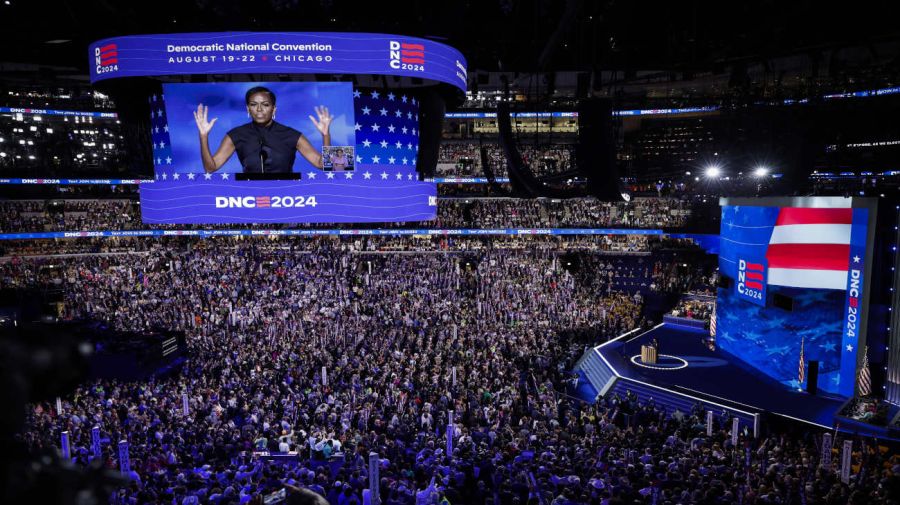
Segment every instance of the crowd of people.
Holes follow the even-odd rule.
[[[632,398],[608,398],[589,405],[567,397],[568,370],[587,345],[640,325],[641,296],[609,290],[584,268],[575,274],[551,247],[375,254],[351,240],[225,239],[152,241],[145,253],[81,256],[62,263],[40,258],[18,258],[0,265],[0,279],[6,286],[55,286],[64,290],[64,318],[92,318],[129,332],[162,328],[186,332],[189,356],[180,373],[137,382],[89,381],[63,399],[60,413],[51,402],[31,405],[22,441],[33,451],[58,445],[60,431],[69,430],[74,455],[81,464],[89,459],[91,426],[100,425],[104,439],[130,441],[131,481],[115,496],[114,503],[232,504],[259,500],[286,485],[309,488],[336,505],[366,502],[368,453],[379,453],[381,503],[393,504],[470,503],[798,503],[801,496],[810,503],[887,502],[897,459],[872,450],[852,486],[841,485],[834,473],[816,468],[815,437],[771,437],[761,442],[743,434],[738,448],[731,445],[727,419],[718,419],[713,435],[708,437],[699,412],[668,412]],[[298,452],[290,463],[268,461],[260,452]],[[102,457],[106,467],[117,468],[116,444],[105,444]],[[445,434],[451,410],[454,424],[452,452],[447,453]],[[189,400],[189,415],[183,415],[182,394]],[[581,261],[616,262],[606,256]]]
[[[439,148],[438,165],[436,175],[440,177],[485,177],[485,172],[482,165],[481,148],[478,144],[468,143],[456,143],[442,142]],[[548,176],[574,170],[573,161],[574,146],[563,144],[541,146],[529,145],[519,145],[518,149],[523,161],[532,171],[535,176]],[[506,156],[501,146],[495,143],[484,144],[489,164],[496,177],[506,177]]]
[[[674,199],[639,198],[629,202],[603,202],[590,197],[563,200],[545,199],[528,200],[507,198],[485,198],[463,199],[443,198],[438,200],[437,217],[432,221],[352,225],[363,228],[509,228],[604,228],[619,227],[652,228],[683,226],[691,214],[693,203]],[[69,199],[65,200],[0,200],[0,233],[37,232],[194,228],[183,225],[150,225],[142,223],[139,203],[132,199]],[[335,224],[298,224],[287,225],[266,225],[267,228],[333,228]],[[214,228],[222,226],[203,226],[203,228]]]
[[[699,320],[709,320],[715,308],[715,299],[704,299],[693,297],[685,297],[671,310],[671,316]]]
[[[463,227],[467,222],[490,228],[497,227],[564,227],[596,228],[619,227],[648,228],[682,227],[691,214],[691,202],[674,199],[639,198],[629,202],[605,202],[592,198],[526,200],[507,198],[486,199],[444,199],[440,201],[437,220],[447,227]]]

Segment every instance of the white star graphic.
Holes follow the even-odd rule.
[[[157,163],[155,164],[160,165],[162,164],[162,160],[161,158],[157,158]]]
[[[364,115],[369,115],[371,110],[371,109],[366,106],[361,109]]]
[[[154,129],[155,134],[156,133],[159,133],[159,128],[157,125]]]
[[[386,116],[388,111],[384,108],[383,108],[379,111],[381,116]]]
[[[401,180],[403,178],[403,174],[399,172],[396,175],[396,179],[399,180]]]
[[[848,352],[849,351],[852,352],[853,350],[853,346],[849,344],[848,344],[846,348]]]
[[[160,141],[159,145],[161,149],[165,147],[165,142],[161,141]]]
[[[390,101],[394,101],[395,99],[395,95],[393,93],[389,93],[387,96],[388,100]]]
[[[402,157],[402,161],[401,159],[403,165],[407,165],[408,161],[408,160],[405,156],[403,159]]]
[[[401,118],[403,114],[401,110],[399,109],[398,108],[395,112],[395,116],[398,118]]]
[[[401,99],[402,103],[407,103],[408,99],[406,95],[402,95]]]
[[[328,179],[333,180],[335,176],[334,172],[327,172],[326,176],[327,178]]]
[[[159,176],[161,175],[157,173],[156,175],[156,179],[159,180],[161,176]]]
[[[374,99],[376,99],[380,96],[378,92],[373,90],[371,93],[371,97]]]
[[[195,178],[195,174],[191,172],[187,174],[187,178],[190,180],[194,180]]]
[[[413,165],[415,165],[416,162],[416,158],[412,158],[411,162],[409,162]]]
[[[154,142],[153,144],[153,148],[154,150],[158,148],[158,144]]]
[[[362,163],[362,157],[359,155],[357,155],[356,158],[356,162],[358,163]]]
[[[396,148],[401,149],[403,145],[402,142],[398,141],[395,144]]]
[[[409,143],[407,145],[408,150],[411,150],[412,149],[412,145],[413,144]]]
[[[419,147],[417,143],[415,146],[415,150],[418,151],[418,147]]]
[[[173,173],[173,179],[175,180],[179,180],[180,178],[180,174],[176,172],[177,173]]]
[[[372,174],[368,171],[363,174],[365,180],[366,179],[371,179]]]
[[[171,165],[172,159],[171,157],[167,157],[166,160],[166,164]]]
[[[353,95],[354,98],[360,98],[361,96],[361,92],[358,90],[354,90]]]
[[[162,117],[163,113],[163,110],[161,109],[160,108],[157,112],[158,117]]]
[[[377,164],[380,162],[380,158],[377,156],[373,156],[372,159],[372,163]]]
[[[345,175],[345,179],[352,179],[353,177],[353,172],[345,172],[344,175]]]
[[[356,123],[355,124],[355,128],[354,126],[355,131],[360,131],[362,127],[363,126],[358,123],[358,122]]]
[[[388,178],[388,174],[386,172],[382,172],[381,174],[381,178],[382,180],[386,180]]]
[[[404,126],[401,130],[403,134],[407,134],[408,130],[408,128]]]
[[[387,141],[383,140],[380,143],[381,147],[383,148],[387,148],[388,145]]]
[[[388,159],[388,163],[390,164],[394,164],[395,162],[395,158],[393,157],[389,157]]]
[[[208,172],[203,174],[205,180],[211,180],[213,174]]]
[[[413,105],[417,104],[416,103],[416,102],[415,98],[412,98],[411,103]]]
[[[162,176],[163,180],[167,180],[168,176],[166,173],[163,173]]]
[[[388,132],[390,133],[394,133],[396,128],[392,124],[388,126]]]
[[[229,175],[227,172],[223,172],[221,175],[221,179],[223,180],[227,180],[229,179]]]
[[[163,130],[164,128],[164,132],[168,132],[169,130],[169,128],[167,124],[165,126],[164,124]]]
[[[417,134],[416,130],[414,127],[411,131],[411,135],[416,136]]]
[[[859,263],[861,259],[858,255],[855,255],[853,258],[854,263]]]
[[[408,119],[412,119],[412,114],[411,112],[407,112],[407,117]]]
[[[370,147],[371,143],[372,142],[367,139],[364,139],[363,144],[366,148]]]
[[[312,171],[311,171],[307,173],[308,179],[315,179],[317,174],[316,172]]]
[[[407,177],[409,181],[413,179],[413,174],[411,173],[409,173]]]
[[[372,131],[377,132],[379,131],[380,127],[377,123],[373,123],[372,127],[371,125]]]

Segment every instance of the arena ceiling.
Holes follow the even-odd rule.
[[[398,33],[435,38],[460,48],[469,59],[469,68],[488,71],[615,70],[657,70],[702,71],[740,59],[762,59],[843,46],[866,44],[900,37],[896,2],[883,1],[843,5],[838,10],[815,0],[739,2],[692,0],[681,2],[640,2],[620,0],[475,0],[440,2],[431,0],[360,2],[344,0],[157,0],[145,2],[122,2],[111,0],[0,0],[0,16],[5,27],[0,33],[0,62],[32,63],[80,68],[86,66],[85,48],[90,41],[109,36],[144,33],[245,30],[266,31],[360,31]]]

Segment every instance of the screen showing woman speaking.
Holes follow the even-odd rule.
[[[303,222],[387,222],[428,220],[435,218],[434,184],[419,181],[414,171],[418,146],[418,104],[413,94],[354,89],[351,83],[257,82],[253,83],[214,83],[164,84],[162,94],[150,97],[155,182],[141,188],[142,215],[145,223],[280,223]]]

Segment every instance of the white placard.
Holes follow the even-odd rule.
[[[371,503],[374,505],[380,505],[380,491],[379,487],[380,481],[380,458],[378,453],[373,452],[369,454],[369,487],[371,499]]]
[[[843,446],[841,468],[841,479],[844,484],[849,484],[851,467],[852,465],[852,440],[844,440]]]

